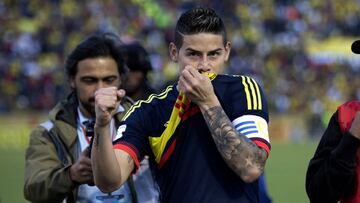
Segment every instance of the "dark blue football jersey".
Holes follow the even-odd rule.
[[[123,124],[119,127],[117,135],[119,139],[114,142],[114,148],[125,150],[134,160],[137,167],[146,154],[156,165],[154,169],[155,177],[160,189],[162,202],[258,202],[258,182],[246,183],[229,168],[218,151],[205,121],[198,107],[179,94],[174,84],[158,95],[151,95],[147,100],[139,101],[132,106],[124,118]],[[236,129],[240,132],[242,136],[246,136],[269,153],[270,145],[267,127],[268,119],[267,103],[264,95],[259,85],[251,77],[243,76],[217,75],[212,81],[215,92],[225,112]]]

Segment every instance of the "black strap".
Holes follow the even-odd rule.
[[[63,143],[62,142],[57,136],[53,135],[53,133],[49,131],[49,133],[48,134],[50,139],[54,145],[55,146],[58,157],[61,162],[63,166],[65,166],[69,164],[68,160],[66,156],[66,150]]]
[[[130,175],[127,181],[127,182],[129,186],[132,199],[132,202],[134,203],[138,203],[137,194],[134,183],[132,175]]]
[[[89,121],[84,121],[83,123],[85,127],[86,136],[90,138],[89,149],[88,147],[89,154],[89,158],[91,158],[91,151],[93,143],[94,137],[93,139],[94,135],[94,131],[95,121],[93,120],[87,120]]]

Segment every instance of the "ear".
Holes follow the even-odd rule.
[[[172,41],[169,45],[169,52],[171,60],[176,63],[178,62],[178,50],[176,46]]]
[[[231,48],[231,44],[228,40],[225,45],[225,61],[228,61],[230,54]]]
[[[76,85],[75,84],[75,78],[73,77],[71,77],[69,83],[70,83],[70,87],[73,89],[75,89]]]

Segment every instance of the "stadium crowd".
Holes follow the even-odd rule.
[[[325,54],[320,57],[309,53],[307,39],[322,41],[335,37],[360,38],[360,2],[351,0],[274,0],[264,1],[234,0],[202,0],[202,4],[213,8],[224,18],[232,46],[232,51],[229,67],[225,72],[232,74],[243,74],[252,76],[261,84],[267,96],[271,112],[296,114],[300,112],[308,119],[310,128],[318,128],[319,124],[327,122],[329,117],[337,106],[347,100],[360,98],[360,61],[350,56],[339,57]],[[171,31],[180,11],[194,5],[184,0],[157,1],[153,0],[107,0],[103,1],[95,0],[84,1],[58,0],[39,1],[22,0],[18,1],[2,0],[0,6],[0,113],[18,109],[27,109],[48,110],[61,98],[66,95],[67,89],[63,84],[65,79],[63,75],[64,60],[68,53],[81,39],[94,32],[114,32],[121,36],[124,41],[139,40],[149,51],[153,68],[150,80],[154,88],[160,88],[177,76],[176,67],[170,61],[168,55],[168,44],[172,36]]]

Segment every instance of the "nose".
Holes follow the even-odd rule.
[[[102,81],[98,81],[96,85],[96,90],[106,87],[106,84]]]
[[[203,56],[199,62],[197,68],[198,71],[201,72],[206,72],[210,70],[210,66],[209,61],[207,57],[208,56]]]

